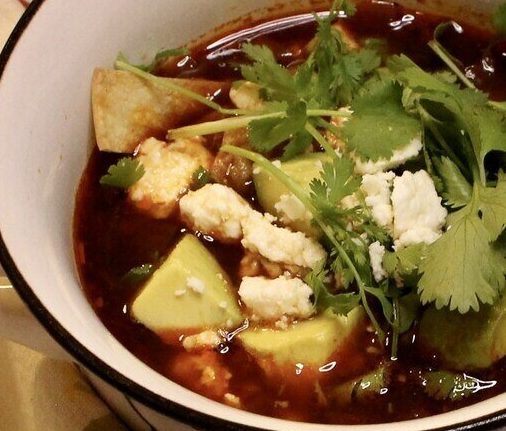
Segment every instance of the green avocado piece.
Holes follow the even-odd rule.
[[[455,370],[468,370],[488,367],[506,355],[506,295],[504,295],[492,306],[482,306],[479,312],[470,311],[465,314],[461,314],[455,311],[449,311],[444,309],[438,310],[432,307],[426,310],[421,320],[419,332],[420,339],[423,344],[438,353],[446,364]]]
[[[311,181],[315,178],[319,178],[322,167],[322,162],[329,161],[329,156],[323,153],[312,153],[281,163],[280,169],[292,178],[296,182],[301,185],[303,189],[309,193]],[[259,203],[264,210],[277,217],[280,215],[274,206],[279,202],[282,195],[291,195],[291,192],[278,180],[261,168],[255,167],[253,177],[254,183]],[[315,236],[317,230],[311,224],[310,220],[304,219],[289,222],[289,227],[297,231],[301,231],[311,236]]]
[[[255,357],[266,358],[272,358],[276,364],[281,365],[288,363],[301,363],[307,366],[322,366],[331,355],[343,346],[347,338],[364,318],[364,313],[362,307],[357,307],[346,316],[337,316],[330,314],[323,314],[312,319],[293,324],[287,330],[282,330],[263,328],[255,328],[244,331],[238,337],[245,349]]]
[[[132,304],[131,311],[133,318],[155,332],[160,333],[173,330],[211,328],[240,324],[243,320],[237,301],[230,288],[230,283],[227,275],[212,255],[196,237],[188,234],[183,237],[160,267],[154,272]]]

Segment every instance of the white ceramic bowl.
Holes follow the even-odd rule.
[[[74,194],[92,145],[90,110],[90,80],[94,66],[110,66],[119,50],[139,58],[151,55],[161,47],[181,45],[224,23],[279,2],[266,0],[35,0],[23,17],[1,55],[0,64],[0,255],[2,264],[19,293],[48,331],[87,369],[127,395],[130,404],[158,429],[191,429],[179,423],[206,430],[237,430],[250,429],[315,431],[362,430],[370,429],[409,430],[461,428],[498,425],[506,408],[506,394],[461,410],[433,417],[382,426],[329,426],[289,422],[256,415],[222,405],[195,394],[164,378],[138,360],[113,338],[92,311],[80,289],[74,263],[72,243],[72,222]],[[421,7],[444,12],[452,11],[468,19],[473,18],[479,22],[496,1],[432,2],[425,0]],[[291,1],[291,8],[305,8],[307,1]],[[146,425],[138,424],[140,430]]]

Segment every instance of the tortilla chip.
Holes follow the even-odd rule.
[[[100,150],[119,153],[132,153],[139,143],[150,137],[164,137],[168,129],[176,127],[185,121],[206,112],[209,108],[178,93],[161,88],[129,72],[106,69],[95,69],[92,81],[92,107],[97,144]],[[171,81],[206,96],[212,95],[226,84],[225,83],[198,79],[194,80],[188,79],[162,78]]]

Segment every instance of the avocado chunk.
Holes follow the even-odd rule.
[[[293,324],[287,330],[282,330],[263,328],[255,328],[246,330],[238,336],[244,347],[252,356],[259,358],[272,358],[277,365],[300,363],[305,365],[318,367],[324,364],[331,355],[345,344],[347,338],[363,320],[364,314],[361,307],[357,307],[346,316],[337,316],[330,314],[323,314],[312,319]]]
[[[488,367],[506,355],[506,294],[492,306],[482,306],[479,312],[470,311],[464,315],[455,311],[437,310],[433,307],[426,310],[421,320],[419,332],[420,339],[424,346],[438,353],[446,364],[455,370],[468,370]]]
[[[212,255],[198,239],[192,235],[185,235],[158,269],[154,272],[132,304],[131,311],[133,318],[155,332],[162,333],[166,331],[190,329],[213,328],[240,324],[243,319],[236,299],[230,288],[230,283],[227,275]]]
[[[322,167],[322,162],[328,161],[330,157],[322,153],[313,153],[296,158],[286,162],[281,163],[280,169],[289,176],[296,182],[301,185],[303,189],[309,193],[310,189],[310,184],[313,179],[318,178]],[[264,170],[258,168],[254,170],[254,183],[259,203],[264,210],[278,217],[281,216],[275,207],[283,195],[292,195],[290,191],[278,180]],[[302,218],[285,223],[294,230],[303,232],[311,236],[316,235],[316,229],[311,224],[310,219]]]

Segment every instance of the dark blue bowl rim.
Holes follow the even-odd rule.
[[[199,412],[169,400],[145,388],[122,374],[96,356],[85,347],[57,321],[43,305],[18,269],[5,244],[0,228],[0,261],[9,279],[19,295],[42,325],[61,346],[81,364],[96,375],[126,395],[160,413],[200,430],[211,431],[263,431],[259,428],[238,424]],[[47,0],[33,0],[18,22],[0,54],[0,81],[11,55],[21,37],[35,15]],[[442,431],[495,430],[502,425],[506,425],[506,408],[496,413],[480,417],[473,420],[445,427],[431,428],[431,431]],[[388,424],[382,424],[382,428],[388,427]]]

